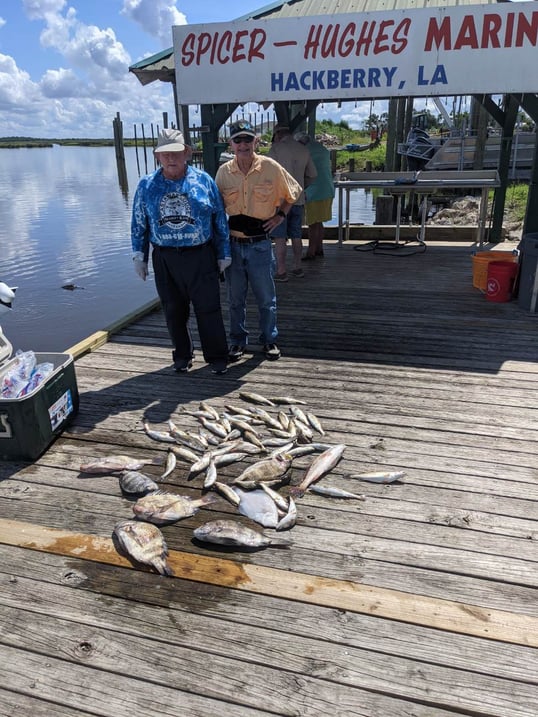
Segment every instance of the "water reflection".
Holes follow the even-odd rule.
[[[61,351],[156,297],[153,281],[141,282],[132,269],[129,233],[131,199],[138,180],[134,149],[126,149],[125,177],[120,185],[114,148],[60,147],[0,150],[0,248],[0,280],[19,287],[13,311],[2,316],[2,329],[14,347],[39,351]],[[60,287],[71,283],[82,288],[67,292]]]
[[[142,154],[137,158],[135,148],[125,148],[125,169],[119,172],[114,147],[55,147],[49,148],[1,149],[0,157],[0,281],[18,287],[13,311],[1,316],[0,321],[4,333],[16,349],[60,352],[157,297],[152,274],[145,284],[135,274],[132,267],[130,243],[130,214],[132,198],[139,179],[138,163],[143,173],[152,161]],[[354,223],[373,223],[373,197],[358,189],[351,194],[350,215]],[[337,204],[335,200],[331,224],[337,225]],[[71,283],[80,288],[68,292],[61,287]]]

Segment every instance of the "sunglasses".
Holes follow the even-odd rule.
[[[245,143],[251,143],[254,141],[254,137],[250,136],[238,136],[240,137],[233,138],[232,141],[233,143],[238,144],[242,142]]]

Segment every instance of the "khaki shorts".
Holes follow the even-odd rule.
[[[329,199],[306,202],[305,207],[305,224],[310,225],[321,222],[330,221],[332,217],[332,207],[333,199],[329,197]]]

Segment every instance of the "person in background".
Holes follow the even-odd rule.
[[[222,198],[214,181],[209,174],[187,165],[193,151],[185,145],[182,133],[174,129],[162,129],[154,153],[160,164],[156,171],[141,178],[136,190],[132,207],[131,238],[135,271],[143,280],[147,279],[149,251],[151,246],[156,286],[173,346],[173,359],[176,372],[183,373],[191,368],[194,354],[192,338],[188,326],[191,302],[195,312],[204,359],[211,365],[213,373],[221,375],[227,372],[228,347],[221,309],[219,274],[224,272],[231,262],[228,224]]]
[[[246,324],[246,302],[249,283],[257,302],[259,317],[259,341],[268,360],[277,360],[282,353],[275,342],[278,335],[276,294],[274,280],[274,255],[270,236],[277,227],[285,222],[288,213],[302,192],[301,187],[287,171],[274,160],[256,153],[257,135],[252,125],[245,120],[229,125],[230,145],[235,157],[219,167],[216,177],[216,183],[222,194],[229,219],[232,263],[225,272],[228,285],[230,320],[230,344],[229,361],[238,361],[244,353],[248,342],[248,332]]]
[[[300,132],[295,135],[295,139],[304,145],[309,151],[317,171],[317,178],[305,190],[305,221],[308,227],[309,245],[303,260],[313,260],[317,257],[323,257],[324,222],[332,219],[332,206],[335,193],[329,150],[320,142],[313,139],[306,133]]]
[[[307,148],[294,139],[288,126],[281,124],[276,124],[273,131],[273,142],[268,156],[275,160],[285,168],[295,179],[303,189],[309,186],[318,175],[313,161]],[[303,212],[305,197],[303,190],[299,197],[289,212],[285,220],[271,232],[271,236],[274,240],[275,244],[276,268],[275,281],[287,281],[286,258],[287,240],[291,239],[293,263],[292,275],[296,277],[304,277],[304,273],[301,267]]]

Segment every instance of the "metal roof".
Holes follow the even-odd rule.
[[[398,9],[417,9],[429,7],[450,7],[464,5],[496,4],[500,2],[507,2],[511,0],[288,0],[288,2],[274,2],[263,6],[254,12],[235,18],[236,21],[245,21],[251,19],[269,19],[364,12],[387,11]],[[174,48],[173,47],[146,58],[141,61],[130,66],[129,71],[136,75],[140,82],[145,85],[157,80],[168,82],[175,82]]]

